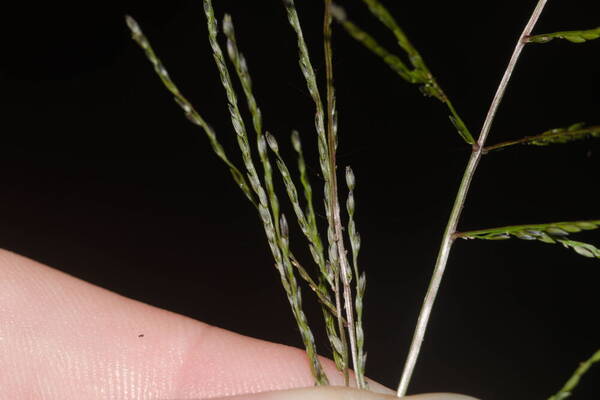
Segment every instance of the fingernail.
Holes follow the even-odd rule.
[[[210,400],[400,400],[396,396],[369,391],[337,386],[319,386],[321,387],[306,388],[247,394],[236,396]],[[403,397],[400,399],[407,400],[478,400],[472,397],[458,394],[446,393],[432,393],[430,394],[422,394]]]

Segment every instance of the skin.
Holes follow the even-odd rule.
[[[314,385],[302,350],[246,337],[123,297],[11,252],[0,250],[0,385],[0,399],[118,400],[133,399],[203,399],[236,396],[236,400],[292,400],[301,398],[306,400],[333,399],[359,400],[394,399],[390,396],[342,388],[309,388]],[[467,400],[472,398],[458,395],[438,394],[406,397],[415,400]],[[323,361],[333,386],[344,382],[330,360]],[[382,393],[394,393],[374,382],[369,384],[372,390]]]

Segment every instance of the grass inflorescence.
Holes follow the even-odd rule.
[[[135,41],[143,48],[165,86],[171,92],[190,120],[204,129],[216,153],[229,167],[235,180],[258,211],[276,267],[307,353],[313,375],[317,384],[328,384],[328,379],[317,356],[317,349],[314,337],[303,309],[301,289],[297,281],[297,276],[304,280],[320,301],[328,337],[336,365],[344,374],[348,383],[351,358],[357,387],[366,387],[364,372],[365,367],[364,334],[362,326],[363,302],[366,279],[358,270],[357,257],[360,240],[353,221],[354,207],[348,209],[350,217],[350,238],[345,239],[338,197],[335,154],[337,145],[337,120],[333,87],[330,34],[331,18],[326,12],[324,24],[327,61],[329,65],[327,77],[327,101],[324,107],[294,1],[288,0],[282,1],[298,43],[300,66],[315,106],[315,126],[317,133],[321,168],[324,179],[324,194],[327,228],[328,248],[323,245],[315,212],[312,186],[308,178],[299,132],[292,132],[292,143],[298,157],[298,166],[304,201],[302,205],[297,187],[290,170],[280,152],[276,138],[263,128],[262,113],[253,92],[251,78],[247,61],[238,47],[232,17],[224,15],[222,30],[225,35],[228,59],[242,88],[251,118],[255,137],[253,145],[240,109],[238,99],[226,58],[219,42],[219,27],[211,0],[203,0],[212,52],[227,99],[227,105],[243,162],[244,173],[229,160],[218,140],[215,132],[185,98],[174,84],[138,25],[130,16],[126,19]],[[286,216],[282,213],[275,183],[275,170],[279,173],[299,227],[306,239],[317,274],[316,278],[295,256],[290,246],[290,230]],[[344,240],[349,240],[353,256],[352,265],[347,258]],[[351,186],[348,204],[354,203]],[[357,281],[354,289],[349,285],[353,278]],[[259,156],[257,165],[253,152]],[[263,171],[259,175],[258,164]]]
[[[508,226],[460,232],[458,225],[473,178],[481,159],[491,151],[521,144],[540,146],[568,143],[577,140],[600,137],[600,128],[579,123],[567,127],[548,130],[539,134],[486,146],[486,141],[496,114],[520,55],[527,43],[544,43],[556,38],[578,43],[600,38],[598,29],[531,35],[548,0],[539,0],[520,36],[490,106],[476,141],[419,53],[393,16],[379,0],[361,0],[372,15],[390,31],[402,52],[398,55],[382,46],[375,38],[352,22],[343,8],[328,0],[324,0],[323,25],[323,46],[325,66],[325,91],[320,90],[294,0],[281,0],[296,41],[299,66],[315,108],[314,117],[318,160],[323,181],[322,200],[309,181],[300,134],[296,130],[291,133],[291,142],[296,154],[299,176],[295,178],[281,152],[276,137],[264,128],[261,110],[255,97],[248,64],[239,48],[232,18],[226,14],[221,25],[226,41],[226,58],[219,42],[219,26],[211,0],[203,0],[210,46],[227,99],[227,105],[244,167],[238,167],[230,160],[212,128],[178,89],[136,22],[128,16],[126,21],[134,39],[141,47],[161,80],[190,121],[204,130],[215,153],[225,164],[245,196],[257,209],[275,265],[302,339],[316,385],[326,385],[329,381],[319,359],[314,336],[303,308],[302,293],[297,277],[305,281],[320,303],[330,348],[337,368],[344,374],[346,385],[350,384],[350,369],[354,369],[355,385],[360,388],[367,388],[365,373],[366,357],[363,319],[366,276],[359,268],[361,241],[356,222],[356,180],[352,167],[345,167],[345,225],[343,220],[337,158],[338,124],[333,68],[332,21],[337,21],[350,36],[381,59],[405,81],[417,85],[426,96],[434,97],[446,106],[451,120],[462,139],[470,146],[471,151],[443,236],[430,283],[419,316],[397,393],[401,398],[407,392],[451,250],[456,239],[497,240],[515,238],[562,245],[585,257],[600,258],[600,249],[588,243],[571,240],[569,234],[600,228],[600,220],[591,220]],[[277,176],[281,180],[296,221],[306,241],[314,266],[309,268],[295,256],[288,218],[284,215],[276,187]],[[565,399],[589,368],[600,359],[600,351],[579,367],[571,379],[551,400]],[[249,135],[229,68],[232,68],[241,87],[251,119],[253,135]],[[327,226],[319,226],[314,201],[323,201]],[[321,232],[326,232],[326,240],[322,239]]]

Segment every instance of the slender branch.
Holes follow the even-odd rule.
[[[483,125],[478,141],[479,147],[483,147],[494,119],[496,113],[504,94],[509,81],[519,57],[526,43],[528,38],[539,18],[548,0],[539,0],[527,24],[516,45],[506,70],[494,97],[491,105]]]
[[[351,274],[343,239],[343,231],[340,213],[336,168],[337,128],[334,91],[331,38],[332,34],[331,26],[332,22],[332,0],[325,0],[324,13],[324,48],[327,86],[326,90],[327,100],[327,138],[330,181],[329,188],[329,207],[333,219],[334,239],[338,253],[338,257],[341,277],[345,312],[348,325],[348,335],[350,347],[350,352],[354,368],[357,387],[362,388],[364,384],[359,365],[352,293],[350,284]],[[346,385],[348,378],[345,371]]]
[[[337,310],[336,306],[332,303],[330,298],[328,292],[324,290],[321,286],[317,284],[306,270],[298,261],[290,251],[290,260],[292,265],[298,270],[299,274],[307,283],[309,287],[317,296],[322,305],[328,309],[332,314],[337,315]],[[341,321],[345,324],[345,319]]]
[[[417,84],[424,95],[434,97],[446,105],[451,114],[450,119],[459,134],[470,145],[476,142],[466,125],[459,115],[449,98],[444,92],[427,66],[421,55],[411,43],[407,36],[397,23],[393,17],[378,0],[363,0],[373,15],[377,17],[396,37],[399,47],[407,54],[412,69],[396,55],[392,53],[378,43],[371,35],[364,31],[347,18],[345,10],[339,5],[333,4],[332,15],[353,38],[379,57],[402,78],[412,84]]]
[[[132,34],[132,38],[142,49],[153,66],[155,71],[161,80],[165,87],[174,97],[175,102],[181,107],[189,121],[203,129],[209,141],[213,151],[227,166],[234,180],[247,198],[255,207],[259,207],[256,199],[255,199],[250,186],[244,175],[229,159],[220,143],[214,130],[194,108],[190,102],[186,99],[172,80],[167,70],[152,48],[149,41],[142,31],[139,25],[131,16],[126,15],[126,23]]]
[[[339,256],[334,227],[335,226],[331,192],[331,177],[335,177],[335,171],[330,171],[328,140],[325,125],[325,113],[314,69],[312,65],[299,20],[294,0],[282,0],[288,14],[288,20],[296,35],[299,55],[299,65],[306,82],[309,93],[315,104],[315,126],[317,134],[317,143],[320,167],[324,178],[324,186],[325,208],[328,224],[327,234],[329,247],[328,252],[329,260],[326,264],[328,271],[322,278],[332,285],[335,296],[339,334],[340,346],[334,345],[334,357],[338,368],[342,370],[347,369],[348,363],[347,349],[347,341],[343,324],[340,289]],[[333,324],[326,320],[328,332],[333,332]],[[342,349],[341,362],[337,355],[338,349]]]
[[[328,220],[330,230],[333,229],[334,235],[333,242],[339,246],[336,226],[335,225],[335,208],[337,191],[336,172],[336,154],[333,122],[334,104],[333,69],[332,63],[331,30],[331,0],[324,0],[324,7],[323,28],[324,44],[324,53],[326,73],[326,90],[327,124],[326,128],[328,172],[329,176],[327,178],[329,182],[325,189],[329,191],[328,196],[328,206],[330,214]],[[334,280],[334,290],[336,299],[338,330],[343,341],[342,352],[344,384],[349,387],[349,364],[348,345],[346,339],[345,328],[342,324],[343,315],[342,311],[339,268],[333,268],[336,270]],[[348,329],[351,330],[352,325],[348,324]],[[347,311],[347,305],[345,309]]]
[[[555,395],[551,396],[548,400],[559,400],[564,399],[570,396],[577,385],[583,376],[595,363],[600,362],[600,350],[598,350],[586,361],[582,362],[562,388]]]
[[[545,132],[541,134],[531,136],[527,136],[522,138],[503,142],[493,145],[485,147],[483,151],[485,154],[491,151],[502,149],[509,146],[521,144],[539,144],[535,142],[541,142],[544,144],[554,143],[553,140],[559,140],[564,138],[565,142],[573,140],[587,138],[585,137],[600,135],[600,126],[592,126],[574,130],[558,130],[555,132]]]
[[[526,38],[530,35],[548,0],[539,0],[528,22],[519,38],[507,67],[493,99],[480,133],[477,143],[473,145],[473,149],[463,176],[443,237],[431,280],[419,315],[408,356],[407,357],[397,392],[398,397],[404,396],[413,373],[425,334],[430,315],[438,292],[454,239],[453,237],[461,215],[472,179],[482,155],[485,142],[513,71],[524,46]]]

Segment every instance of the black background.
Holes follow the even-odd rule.
[[[239,161],[223,92],[209,50],[201,0],[159,2],[96,2],[33,4],[2,10],[0,74],[1,128],[0,245],[115,292],[250,336],[300,346],[299,338],[271,260],[259,220],[210,149],[204,134],[184,118],[125,29],[123,15],[128,12],[137,19],[178,85],[217,131],[228,152]],[[336,27],[334,53],[340,125],[339,165],[353,165],[357,179],[357,222],[363,238],[361,266],[369,272],[365,316],[369,376],[389,386],[396,386],[442,233],[469,151],[450,125],[441,103],[424,97]],[[486,399],[544,399],[559,388],[572,370],[598,347],[598,260],[586,259],[560,247],[514,240],[498,242],[458,242],[454,248],[410,391],[458,391]],[[536,1],[474,2],[387,2],[474,133],[478,131],[515,42]],[[599,142],[585,141],[569,145],[544,148],[522,147],[486,155],[477,172],[460,226],[469,229],[514,224],[598,218]],[[559,41],[526,47],[490,135],[489,144],[583,121],[599,125],[598,68],[600,41],[579,45]],[[313,106],[297,66],[295,41],[280,1],[218,0],[215,5],[218,14],[232,13],[240,46],[247,57],[267,129],[274,133],[290,158],[288,136],[292,128],[300,129],[307,153],[314,144]],[[591,1],[550,2],[536,29],[537,33],[598,26],[598,7]],[[297,3],[317,72],[322,76],[321,1]],[[393,37],[370,16],[358,0],[346,3],[349,15],[394,50]],[[574,399],[598,398],[597,370],[583,381]],[[305,289],[306,309],[315,327],[320,325],[318,308]],[[314,156],[308,161],[315,191],[322,185]],[[599,234],[585,233],[574,238],[599,244]],[[318,332],[321,352],[328,354],[325,337]]]

